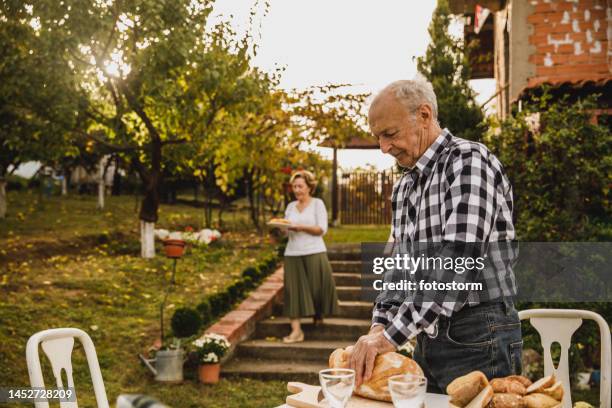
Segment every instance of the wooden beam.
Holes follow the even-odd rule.
[[[473,14],[477,4],[485,8],[489,9],[493,12],[502,10],[506,4],[506,0],[449,0],[449,7],[452,14]]]
[[[337,156],[337,148],[333,147],[333,160],[332,183],[332,225],[337,226],[339,222],[338,215],[338,186],[337,173],[338,169]]]

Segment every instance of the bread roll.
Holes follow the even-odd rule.
[[[510,379],[507,377],[505,378],[499,378],[493,379],[490,383],[495,393],[505,393],[521,395],[521,396],[526,394],[526,387],[520,382],[516,380]]]
[[[550,375],[550,376],[543,377],[543,378],[535,382],[530,386],[526,389],[528,394],[535,393],[542,393],[542,391],[546,388],[552,387],[556,382],[554,375]]]
[[[553,386],[546,388],[542,389],[541,393],[542,393],[551,397],[557,400],[558,401],[562,401],[564,395],[564,391],[562,383],[558,380]]]
[[[489,408],[525,408],[525,404],[521,395],[508,393],[495,393],[493,396],[489,406]]]
[[[526,388],[532,385],[532,381],[528,378],[524,376],[518,375],[511,375],[504,378],[510,380],[517,381],[524,385]]]
[[[492,387],[489,384],[478,393],[478,394],[465,408],[483,408],[487,407],[493,396],[494,395]]]
[[[484,389],[490,384],[483,372],[477,371],[473,371],[452,381],[446,388],[447,393],[450,397],[450,401],[451,403],[460,407],[465,407]]]
[[[553,408],[560,404],[559,401],[547,395],[540,393],[535,393],[524,396],[523,398],[526,408]]]
[[[362,397],[375,400],[392,402],[387,383],[390,376],[402,374],[410,374],[423,376],[423,372],[419,365],[413,360],[400,354],[393,352],[387,352],[376,357],[372,374],[369,380],[363,383],[355,389],[354,393]],[[329,356],[329,368],[348,368],[349,364],[349,360],[353,347],[350,346],[345,349],[337,349]]]

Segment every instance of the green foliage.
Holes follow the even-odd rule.
[[[57,63],[55,44],[46,37],[40,35],[40,31],[35,28],[39,21],[34,19],[26,4],[21,2],[11,2],[0,5],[0,62],[0,131],[0,179],[7,175],[9,166],[15,168],[21,163],[32,160],[36,160],[47,163],[75,154],[75,150],[70,143],[69,131],[76,124],[82,100],[80,96],[69,93],[74,76],[68,68]]]
[[[454,38],[449,33],[449,26],[451,18],[448,0],[438,0],[438,4],[435,10],[428,30],[431,38],[431,42],[428,47],[425,56],[417,59],[417,70],[426,77],[432,84],[437,97],[438,109],[438,119],[442,128],[446,127],[455,135],[469,140],[480,141],[485,131],[483,112],[476,102],[474,91],[469,87],[470,69],[467,57],[471,46],[465,46],[462,41]]]
[[[565,99],[553,102],[546,92],[542,97],[534,99],[524,110],[493,128],[487,139],[487,143],[504,165],[514,189],[517,237],[523,241],[609,241],[612,237],[609,181],[612,176],[612,139],[609,128],[591,123],[592,111],[597,107],[595,97],[590,97],[574,103],[568,103]],[[539,122],[539,129],[527,122]]]
[[[202,321],[201,314],[195,309],[185,307],[177,309],[171,319],[171,326],[175,337],[184,338],[192,336],[198,333],[198,331],[202,325]]]
[[[232,303],[237,302],[242,297],[243,293],[243,286],[240,281],[238,281],[233,284],[229,286],[227,290],[228,292],[229,298],[231,299]]]
[[[210,303],[211,311],[213,318],[219,317],[223,313],[228,310],[231,304],[229,294],[225,291],[219,292],[209,297],[208,299]]]
[[[206,325],[220,317],[231,308],[231,306],[245,298],[250,290],[254,289],[257,285],[264,278],[274,271],[278,261],[278,255],[271,254],[264,258],[255,266],[250,266],[244,269],[241,274],[241,278],[230,285],[223,291],[216,293],[205,298],[196,308]]]
[[[504,165],[514,189],[516,226],[518,240],[535,242],[542,241],[609,241],[612,237],[610,224],[611,216],[609,201],[609,181],[612,174],[612,139],[608,127],[594,124],[591,120],[596,105],[596,95],[571,103],[566,99],[553,101],[546,90],[541,97],[536,97],[524,105],[524,109],[500,123],[492,122],[491,132],[486,136],[486,142]],[[582,364],[591,367],[597,364],[600,340],[598,327],[586,321],[573,337],[570,358],[574,374]],[[541,303],[525,302],[517,305],[519,310],[534,308],[570,308],[591,310],[601,315],[612,325],[612,304],[603,302],[597,303]],[[538,335],[530,325],[524,325],[524,336],[526,347],[540,349]]]
[[[252,267],[248,267],[242,272],[242,276],[245,278],[249,278],[253,280],[254,281],[259,281],[259,280],[262,275],[259,270],[255,267],[250,266]]]
[[[205,298],[205,299],[196,306],[196,310],[200,313],[200,316],[202,320],[202,325],[206,325],[212,321],[212,310],[211,305],[208,299]]]

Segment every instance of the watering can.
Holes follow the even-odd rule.
[[[184,350],[179,348],[180,349],[174,349],[160,350],[156,352],[156,356],[152,359],[148,359],[139,353],[139,357],[145,365],[155,376],[155,381],[166,382],[179,382],[183,381],[183,365],[185,361]]]

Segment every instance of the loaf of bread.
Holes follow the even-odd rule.
[[[404,374],[423,375],[423,371],[415,361],[398,353],[392,352],[387,352],[376,357],[372,374],[368,381],[363,383],[355,389],[354,393],[362,397],[375,400],[391,402],[391,397],[388,388],[388,378],[395,375]],[[329,368],[348,368],[350,356],[352,352],[352,345],[344,349],[337,349],[329,356]]]

